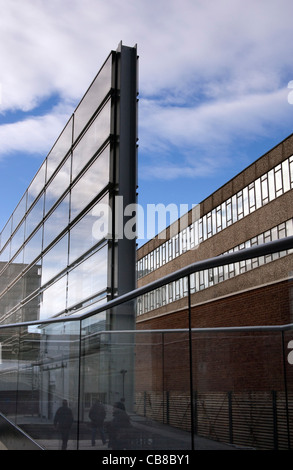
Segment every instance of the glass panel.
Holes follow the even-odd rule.
[[[27,215],[26,220],[25,237],[28,238],[28,237],[33,231],[41,222],[43,218],[44,202],[44,197],[43,194]]]
[[[66,196],[59,204],[45,222],[44,225],[44,249],[65,229],[69,222],[69,196]]]
[[[29,187],[27,193],[27,208],[29,209],[30,206],[40,193],[44,187],[45,181],[46,161],[45,161],[36,175]]]
[[[18,359],[19,329],[15,328],[2,328],[0,331],[0,346],[1,350],[0,371],[0,412],[13,421],[16,419],[17,398],[18,370]]]
[[[36,296],[22,306],[21,313],[22,311],[22,321],[25,322],[34,321],[38,321],[40,318],[40,313],[41,295],[36,295]]]
[[[13,225],[12,230],[14,231],[24,216],[26,211],[26,201],[27,193],[25,193],[18,205],[13,214]]]
[[[17,261],[13,261],[15,262],[8,264],[4,270],[2,271],[0,279],[0,293],[5,290],[8,286],[8,285],[12,283],[15,278],[22,272],[23,268],[23,264],[21,263],[17,263]]]
[[[100,241],[103,239],[108,232],[108,207],[109,209],[108,200],[109,200],[108,195],[103,198],[86,214],[82,218],[70,231],[70,245],[69,264],[93,247]]]
[[[57,315],[61,313],[65,310],[66,306],[66,295],[67,277],[66,275],[51,285],[46,289],[44,291],[42,295],[42,301],[40,307],[40,319],[45,319],[50,318]]]
[[[67,124],[65,128],[47,157],[47,174],[46,181],[48,181],[61,162],[68,152],[71,147],[72,143],[72,126],[73,118],[71,118]]]
[[[35,264],[23,275],[24,283],[24,289],[23,296],[24,300],[26,298],[38,289],[40,288],[41,284],[41,262],[40,260]],[[33,318],[38,320],[38,317]]]
[[[87,299],[92,297],[100,292],[105,291],[107,287],[107,254],[108,248],[106,245],[93,255],[81,263],[68,273],[68,305],[69,307],[77,304]]]
[[[0,257],[0,272],[4,266],[9,262],[10,258],[10,242],[9,242],[2,251]]]
[[[71,161],[69,157],[52,180],[46,190],[45,203],[45,213],[47,213],[62,195],[66,190],[69,186],[70,182],[70,173]]]
[[[42,269],[42,280],[41,282],[43,286],[46,283],[60,272],[67,267],[68,255],[68,235],[65,235],[61,240],[57,242],[52,249],[48,252],[46,254],[43,258]]]
[[[32,261],[40,255],[42,248],[42,226],[26,244],[24,248],[24,265],[28,265],[32,263]]]
[[[111,88],[112,64],[112,54],[108,59],[93,82],[88,91],[82,100],[75,112],[74,127],[74,134],[75,140],[81,132],[89,121]]]
[[[49,450],[77,450],[77,420],[78,416],[79,376],[77,372],[79,368],[79,323],[69,322],[50,325],[30,326],[21,329],[19,348],[19,361],[17,423],[25,431],[29,431],[39,443]]]
[[[73,152],[72,175],[73,180],[82,169],[89,161],[94,155],[110,135],[110,127],[111,105],[111,101],[108,102],[101,111],[95,119],[85,134],[79,142],[75,148]]]
[[[6,224],[4,228],[1,233],[1,250],[3,246],[4,246],[11,235],[12,231],[12,217],[11,217]]]
[[[109,151],[109,145],[89,168],[72,189],[71,194],[71,220],[73,220],[78,214],[83,209],[96,197],[109,182],[109,166],[110,158]]]
[[[24,242],[24,230],[25,226],[24,222],[23,222],[14,234],[11,241],[11,259],[23,244]]]

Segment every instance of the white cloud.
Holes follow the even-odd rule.
[[[137,43],[140,60],[140,149],[164,155],[160,161],[166,163],[161,169],[168,167],[168,173],[160,173],[173,178],[187,170],[191,175],[203,170],[203,164],[217,145],[227,146],[238,136],[248,137],[265,134],[271,126],[278,126],[288,118],[288,104],[284,87],[293,76],[292,7],[292,0],[249,0],[245,2],[238,0],[157,0],[153,2],[145,0],[129,0],[123,4],[117,0],[49,0],[9,0],[0,0],[0,43],[2,99],[0,109],[4,118],[8,110],[28,111],[28,119],[0,126],[0,156],[16,151],[44,152],[49,150],[61,131],[70,114],[70,103],[77,103],[111,49],[116,48],[120,40],[131,46]],[[52,94],[60,96],[60,106],[41,118],[29,116],[29,112]],[[179,166],[168,158],[171,146],[182,149],[184,160]],[[191,148],[200,149],[203,157],[193,162]],[[144,173],[154,174],[156,165]],[[145,165],[154,160],[151,154]],[[214,162],[209,168],[216,168],[218,162]]]
[[[45,158],[48,152],[55,142],[72,112],[70,107],[63,105],[61,108],[56,106],[50,114],[37,117],[32,117],[13,123],[4,124],[0,126],[0,140],[1,144],[0,153],[0,159],[15,152],[34,154],[38,155],[43,153],[43,159]]]

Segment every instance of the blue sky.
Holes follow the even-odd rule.
[[[292,21],[293,5],[291,0],[204,0],[129,0],[123,3],[117,0],[25,0],[0,0],[1,13],[0,20],[0,226],[1,230],[103,62],[111,49],[116,49],[120,41],[129,46],[137,44],[139,57],[139,202],[144,209],[149,204],[186,204],[191,208],[293,132],[293,105],[288,98],[290,91],[288,84],[293,78],[293,39]]]

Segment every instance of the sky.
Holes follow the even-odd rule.
[[[293,57],[292,0],[135,0],[124,2],[116,0],[0,0],[0,232],[4,226],[74,110],[111,50],[116,50],[120,41],[127,46],[137,45],[139,60],[139,137],[138,202],[145,211],[148,204],[181,205],[190,208],[201,201],[293,132]]]

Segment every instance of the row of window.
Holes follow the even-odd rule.
[[[189,250],[196,248],[198,244],[218,233],[227,227],[293,188],[293,155],[231,197],[204,216],[195,221],[189,226],[165,242],[156,249],[138,261],[137,266],[137,275],[139,279]]]
[[[190,285],[191,293],[193,294],[207,288],[256,268],[288,254],[292,254],[293,250],[287,251],[259,257],[252,259],[234,263],[228,265],[205,270],[191,274],[190,279]],[[137,307],[137,315],[141,315],[148,312],[188,296],[188,283],[187,276],[171,283],[141,296],[138,300]],[[229,253],[261,244],[293,235],[293,219],[291,219],[231,249],[226,253]]]

